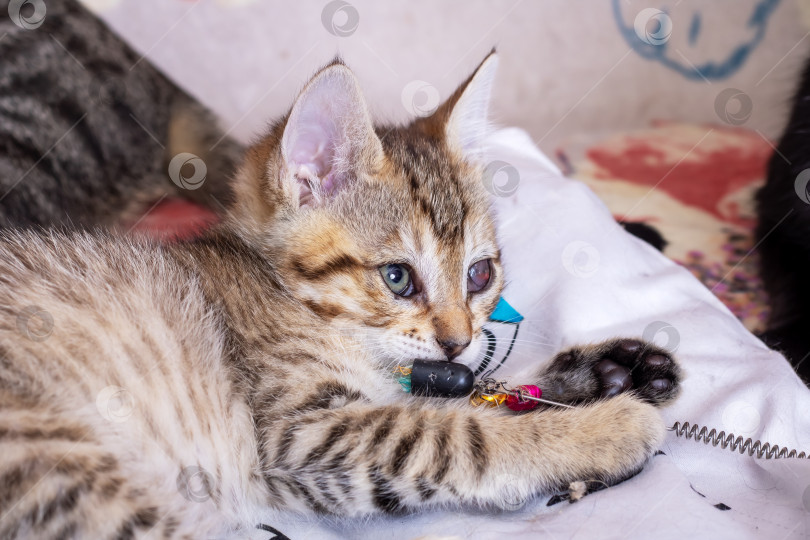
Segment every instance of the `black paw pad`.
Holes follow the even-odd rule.
[[[621,393],[631,388],[633,381],[629,369],[618,364],[608,359],[604,359],[596,364],[595,369],[599,375],[602,389],[601,397],[612,397]]]
[[[673,385],[673,381],[669,379],[655,379],[650,382],[651,389],[658,391],[667,391],[671,389]]]
[[[629,339],[625,339],[618,342],[617,346],[622,352],[634,355],[638,353],[644,345],[641,341]]]
[[[664,366],[668,364],[671,360],[666,356],[658,354],[654,354],[644,359],[645,363],[651,366]]]
[[[631,390],[640,397],[652,403],[662,403],[670,400],[677,394],[681,371],[669,353],[653,344],[633,339],[622,339],[603,344],[598,350],[593,367],[594,372],[599,380],[602,397],[611,397],[623,392]]]

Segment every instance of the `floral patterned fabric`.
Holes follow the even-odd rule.
[[[753,229],[755,224],[754,193],[764,180],[765,166],[773,150],[770,142],[757,131],[724,126],[658,122],[649,129],[616,134],[597,140],[582,138],[568,140],[556,154],[566,174],[583,181],[601,197],[618,221],[643,223],[659,232],[667,243],[663,253],[687,268],[705,285],[753,332],[762,331],[768,314],[767,299],[759,276]]]

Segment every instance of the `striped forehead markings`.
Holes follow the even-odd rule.
[[[468,211],[466,202],[462,194],[458,178],[452,168],[448,167],[448,171],[435,170],[419,167],[418,160],[414,159],[409,163],[403,163],[412,199],[418,203],[418,207],[429,220],[435,235],[444,242],[462,242],[464,235],[464,224]]]

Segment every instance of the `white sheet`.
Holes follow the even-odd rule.
[[[497,375],[514,375],[515,382],[528,382],[518,374],[533,370],[564,347],[619,336],[646,336],[674,350],[687,373],[680,399],[662,412],[666,422],[689,421],[792,448],[810,450],[810,392],[797,378],[786,361],[750,334],[716,298],[685,270],[625,232],[614,221],[605,207],[583,184],[564,178],[521,129],[505,129],[492,135],[490,158],[510,163],[519,173],[519,184],[512,196],[495,198],[508,285],[503,296],[523,317],[512,352]],[[660,454],[638,476],[615,487],[588,496],[574,505],[564,502],[548,507],[546,498],[538,498],[512,513],[486,515],[456,512],[438,512],[395,519],[383,519],[360,525],[314,523],[287,516],[268,516],[266,522],[293,539],[406,539],[419,537],[584,539],[589,538],[731,539],[750,538],[784,539],[810,537],[810,459],[761,460],[676,437],[670,433]],[[492,367],[503,357],[513,334],[514,325],[492,324],[499,340]],[[271,533],[257,533],[256,538],[273,538]],[[722,502],[730,510],[717,509]]]

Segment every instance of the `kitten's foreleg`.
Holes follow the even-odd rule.
[[[625,394],[580,408],[551,410],[521,415],[502,415],[497,411],[471,408],[374,406],[361,403],[334,410],[309,412],[264,433],[267,485],[282,504],[304,510],[348,516],[415,511],[421,507],[451,504],[513,509],[537,494],[555,492],[578,480],[614,483],[635,473],[659,446],[663,433],[663,424],[655,408]]]

